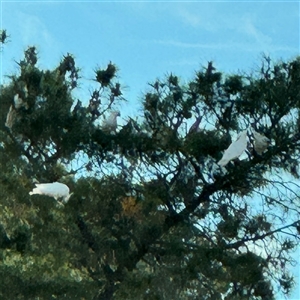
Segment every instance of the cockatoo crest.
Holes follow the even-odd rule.
[[[225,151],[222,158],[217,164],[223,167],[230,163],[228,162],[237,158],[246,150],[247,146],[247,130],[246,130],[241,133],[236,141],[232,143],[231,144]]]

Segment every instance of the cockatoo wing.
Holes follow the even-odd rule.
[[[247,147],[247,130],[245,130],[239,135],[238,139],[229,146],[225,151],[222,158],[217,164],[223,167],[228,164],[228,162],[239,157],[246,149]]]
[[[11,131],[14,122],[16,118],[17,114],[15,109],[14,108],[12,104],[9,109],[9,111],[6,118],[5,126],[9,128]]]
[[[259,133],[254,130],[252,130],[254,139],[254,148],[256,152],[260,155],[267,149],[270,143],[270,139],[269,139],[263,135]]]
[[[252,130],[253,132],[254,140],[258,142],[266,142],[264,143],[270,142],[270,139],[263,135],[259,133],[254,130]]]
[[[115,111],[110,114],[110,115],[107,119],[103,121],[102,128],[103,130],[111,132],[112,131],[114,131],[115,132],[117,128],[117,117],[120,116],[120,112],[119,111]]]
[[[36,187],[28,194],[32,195],[35,194],[45,195],[53,197],[57,200],[58,198],[62,198],[67,199],[70,197],[69,193],[70,191],[67,185],[57,182],[53,182],[55,183],[46,183],[36,184]]]

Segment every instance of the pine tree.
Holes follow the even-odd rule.
[[[292,251],[298,246],[300,227],[299,219],[300,205],[298,193],[300,78],[300,58],[276,64],[266,57],[259,74],[226,76],[216,70],[212,62],[195,74],[195,78],[186,84],[181,83],[178,76],[171,74],[151,84],[142,101],[144,116],[141,120],[131,118],[114,132],[107,132],[101,129],[101,120],[124,100],[121,84],[117,81],[117,67],[110,61],[106,67],[95,69],[95,80],[99,86],[93,91],[89,101],[74,99],[73,92],[80,82],[80,71],[72,54],[67,54],[54,70],[40,70],[35,47],[29,47],[25,52],[25,58],[19,62],[19,74],[10,75],[10,83],[0,89],[0,159],[1,163],[0,186],[0,299],[273,299],[277,288],[287,294],[293,289],[293,278],[290,273]],[[36,182],[50,182],[63,181],[74,193],[66,205],[57,205],[56,200],[47,196],[28,194]],[[246,154],[222,168],[216,164],[238,133],[248,128],[249,132]],[[256,153],[250,127],[272,140],[270,146],[262,153]],[[189,131],[186,125],[200,119],[197,130]]]

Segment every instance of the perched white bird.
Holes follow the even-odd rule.
[[[270,139],[252,129],[254,139],[254,143],[253,143],[255,151],[260,155],[267,149],[270,144]]]
[[[26,107],[24,108],[28,109],[28,104],[23,102],[23,100],[19,97],[19,93],[14,96],[14,105],[11,105],[8,112],[6,119],[5,126],[9,128],[11,131],[14,122],[17,116],[17,110],[21,108],[22,107]]]
[[[25,96],[26,99],[28,96],[28,90],[27,85],[24,85],[23,91]]]
[[[27,103],[23,101],[23,99],[18,95],[20,94],[16,94],[14,97],[14,105],[17,110],[21,108],[21,107],[25,107],[26,111],[29,108]]]
[[[35,188],[30,192],[28,193],[31,195],[35,194],[46,195],[54,198],[57,200],[62,197],[62,203],[67,203],[69,199],[72,194],[69,193],[70,191],[68,186],[64,184],[57,182],[53,182],[55,183],[42,183],[40,184],[36,183],[36,188]]]
[[[12,104],[9,109],[9,111],[6,118],[5,126],[11,131],[12,131],[12,128],[18,116],[16,109],[15,109]],[[17,142],[21,142],[23,138],[23,135],[21,134],[17,134],[16,133],[15,138]]]
[[[12,104],[9,109],[9,111],[6,118],[5,126],[9,128],[11,131],[14,122],[16,118],[17,114],[15,109],[14,108]]]
[[[236,141],[232,143],[231,144],[225,151],[222,158],[217,164],[223,167],[227,165],[229,161],[233,160],[237,158],[246,150],[247,146],[247,130],[246,130],[241,133]]]
[[[16,94],[14,97],[14,105],[16,109],[18,109],[22,107],[23,103],[22,97],[21,99],[19,95],[20,94]]]
[[[103,131],[114,132],[115,134],[117,127],[117,117],[120,116],[120,112],[118,111],[112,111],[110,115],[102,124],[102,129]]]

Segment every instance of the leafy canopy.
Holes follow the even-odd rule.
[[[39,69],[36,47],[29,47],[25,52],[25,58],[19,62],[19,72],[9,76],[9,83],[1,88],[0,101],[0,159],[1,163],[0,186],[0,299],[273,299],[278,287],[286,295],[293,289],[293,279],[289,270],[293,262],[291,255],[299,242],[300,223],[299,180],[298,167],[299,155],[300,59],[275,63],[265,56],[261,71],[251,75],[224,75],[216,70],[212,62],[195,74],[194,79],[184,85],[177,75],[171,74],[150,84],[142,99],[143,117],[127,119],[124,124],[119,126],[116,134],[101,131],[101,122],[111,109],[118,108],[124,101],[121,84],[117,80],[117,67],[110,61],[106,67],[95,69],[95,80],[98,85],[92,93],[89,101],[74,99],[73,93],[80,82],[80,72],[71,53],[65,56],[56,68],[49,70]],[[223,169],[215,165],[239,131],[252,127],[272,140],[270,147],[261,155],[255,153],[250,135],[247,153],[237,161],[231,162]],[[65,182],[74,194],[65,206],[58,206],[55,200],[45,196],[27,194],[37,182]],[[199,128],[188,133],[188,128],[197,118]],[[21,105],[16,106],[13,99],[17,93],[22,100]]]

